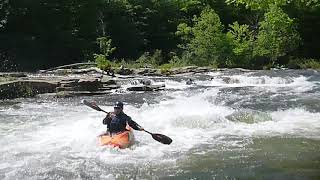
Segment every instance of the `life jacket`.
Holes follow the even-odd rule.
[[[120,114],[113,116],[111,121],[108,127],[109,132],[112,133],[116,133],[121,132],[126,130],[126,128],[128,120],[130,120],[130,117],[125,114],[126,113],[121,112]]]

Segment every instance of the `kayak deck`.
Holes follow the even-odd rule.
[[[102,146],[106,146],[117,147],[121,149],[123,149],[129,147],[132,143],[133,145],[134,137],[132,129],[126,131],[111,135],[109,134],[104,134],[99,136],[100,144]]]

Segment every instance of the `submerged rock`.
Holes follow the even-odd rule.
[[[186,82],[186,85],[190,85],[195,84],[194,80],[193,80],[189,78]]]
[[[226,116],[227,119],[234,122],[240,122],[250,124],[262,122],[269,121],[273,120],[272,119],[271,115],[267,113],[253,110],[246,110],[242,111],[237,111],[233,113],[230,115]]]

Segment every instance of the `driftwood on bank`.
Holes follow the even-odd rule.
[[[38,72],[43,73],[45,73],[51,71],[57,70],[58,69],[69,68],[81,66],[88,65],[92,65],[96,66],[98,64],[94,63],[73,63],[75,64],[70,64],[56,67],[45,70],[41,70]]]
[[[72,69],[72,70],[70,69],[72,73],[84,73],[95,72],[105,75],[109,75],[109,73],[100,69],[96,67],[89,67],[91,68],[79,69]]]
[[[62,68],[52,70],[48,71],[50,70],[39,71],[42,73],[47,73],[51,72],[49,73],[64,74],[62,75],[69,74],[83,74],[87,73],[94,72],[98,73],[102,75],[107,75],[112,77],[116,77],[115,76],[113,72],[110,72],[104,71],[96,67],[89,67],[91,68],[77,69],[60,69]]]

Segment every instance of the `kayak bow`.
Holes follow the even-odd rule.
[[[128,147],[133,144],[134,138],[133,132],[132,129],[126,131],[111,135],[109,134],[104,134],[99,136],[100,144],[102,146],[106,146],[117,147],[121,149],[127,148]]]

